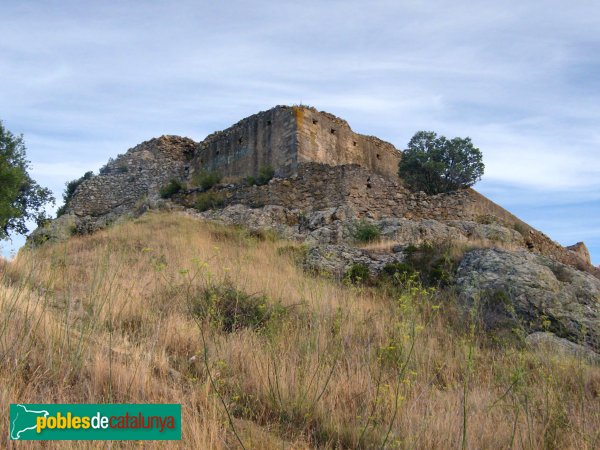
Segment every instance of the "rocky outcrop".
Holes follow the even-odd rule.
[[[321,271],[334,276],[339,279],[343,278],[352,265],[363,265],[367,267],[371,275],[376,276],[388,265],[404,261],[404,254],[401,250],[397,252],[384,252],[357,248],[350,245],[345,245],[323,245],[310,247],[304,262],[304,267],[310,270]]]
[[[548,355],[559,356],[568,356],[581,359],[591,364],[600,365],[600,355],[587,347],[575,343],[563,338],[561,338],[550,332],[534,332],[526,337],[525,341],[528,347],[534,350],[543,352]]]
[[[600,280],[590,274],[540,255],[521,250],[512,252],[496,249],[478,249],[467,253],[460,264],[457,273],[457,284],[467,305],[477,301],[480,305],[485,325],[489,328],[500,326],[517,326],[529,333],[536,331],[551,331],[559,337],[584,344],[596,352],[600,352]]]
[[[399,180],[372,173],[357,165],[345,165],[335,166],[313,163],[299,165],[297,174],[293,178],[274,179],[266,185],[255,186],[239,183],[218,187],[217,191],[223,196],[225,205],[241,204],[258,209],[265,205],[273,205],[302,210],[306,216],[316,211],[335,210],[342,208],[357,218],[380,221],[385,219],[389,220],[418,222],[426,229],[430,227],[426,221],[430,220],[448,227],[449,237],[465,236],[471,241],[482,240],[502,243],[543,255],[600,276],[600,270],[592,266],[581,254],[565,248],[542,233],[529,226],[502,208],[471,189],[436,195],[428,195],[422,192],[411,192],[404,187]],[[175,200],[190,207],[195,203],[196,191],[180,197]],[[411,231],[402,226],[404,232],[414,234],[413,242],[418,242],[417,229]],[[433,234],[443,236],[442,230],[435,230]],[[426,231],[421,240],[427,240]]]
[[[483,224],[471,221],[453,221],[443,222],[432,219],[412,219],[389,217],[377,219],[360,217],[359,213],[351,207],[343,206],[314,211],[286,208],[279,205],[271,205],[255,208],[240,204],[234,204],[223,208],[197,213],[190,209],[190,213],[206,219],[226,224],[242,225],[252,229],[272,228],[284,237],[303,241],[309,244],[357,244],[354,239],[354,231],[358,223],[365,223],[375,226],[380,232],[381,238],[392,244],[409,245],[416,245],[427,242],[432,244],[441,243],[457,243],[479,245],[493,245],[515,247],[523,246],[523,238],[520,233],[498,224]]]
[[[199,213],[188,209],[188,213],[209,220],[230,225],[239,225],[254,230],[272,229],[283,237],[305,243],[310,247],[307,264],[311,268],[322,269],[337,276],[343,275],[352,264],[365,264],[374,275],[387,264],[403,261],[404,255],[403,250],[410,245],[430,244],[463,246],[502,245],[515,248],[523,244],[523,236],[517,232],[497,224],[482,224],[470,221],[452,221],[445,223],[431,219],[413,220],[392,217],[379,219],[359,218],[358,213],[350,207],[336,207],[310,212],[302,210],[285,208],[278,205],[269,205],[259,208],[252,208],[238,203],[221,209],[217,209]],[[368,224],[377,228],[384,243],[380,248],[361,248],[361,244],[355,240],[355,231],[358,224]]]
[[[582,242],[579,242],[575,244],[567,247],[566,247],[568,250],[579,256],[580,259],[591,265],[591,259],[589,251],[586,245]]]

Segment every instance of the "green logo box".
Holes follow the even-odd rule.
[[[10,439],[15,440],[181,440],[181,404],[10,404]]]

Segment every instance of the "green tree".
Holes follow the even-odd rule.
[[[49,203],[54,205],[54,200],[49,189],[41,187],[29,176],[30,163],[26,158],[26,149],[22,136],[14,136],[10,131],[6,129],[0,120],[0,239],[7,239],[10,233],[27,234],[28,230],[26,222],[32,220],[40,224],[48,218],[45,213],[44,206]]]
[[[423,191],[429,194],[435,194],[463,189],[471,186],[481,179],[484,172],[484,166],[480,150],[474,147],[470,138],[458,138],[448,139],[442,135],[438,137],[435,132],[419,131],[411,139],[408,144],[408,148],[404,151],[399,166],[399,175],[410,189],[414,191]]]

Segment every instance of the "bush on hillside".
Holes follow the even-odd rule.
[[[164,199],[167,199],[172,197],[183,189],[182,183],[176,179],[171,179],[168,184],[162,187],[159,191],[160,197]]]
[[[286,310],[278,303],[270,304],[268,297],[264,295],[254,295],[248,294],[238,289],[230,282],[216,285],[212,285],[201,290],[192,302],[191,311],[193,315],[203,320],[207,319],[226,332],[233,332],[244,328],[259,329],[265,326],[268,321],[275,316],[282,314]]]
[[[353,264],[349,267],[345,273],[343,278],[345,282],[352,284],[363,284],[368,282],[370,278],[370,272],[368,266],[359,263],[357,264]]]
[[[245,183],[250,186],[255,185],[260,186],[268,184],[270,180],[275,176],[275,170],[270,166],[264,166],[259,169],[259,173],[257,177],[251,176],[246,177]]]
[[[210,191],[198,194],[195,201],[195,209],[200,212],[203,212],[212,209],[218,208],[224,205],[226,199],[223,193]]]
[[[426,242],[418,246],[411,245],[405,250],[406,256],[406,263],[416,272],[418,272],[422,283],[426,286],[448,286],[452,282],[457,265],[457,261],[452,257],[451,248],[447,245],[436,245]]]
[[[355,241],[362,243],[367,243],[376,241],[380,239],[381,232],[378,226],[370,223],[364,220],[362,220],[353,224],[352,229],[352,236]]]
[[[273,177],[275,173],[275,170],[270,166],[265,166],[267,167],[262,167],[259,169],[259,173],[257,178],[256,179],[256,184],[260,186],[261,185],[265,185],[269,183],[269,182]]]
[[[379,281],[386,282],[390,282],[397,285],[403,282],[412,276],[416,273],[415,269],[409,264],[405,262],[398,262],[396,263],[390,263],[385,265],[382,270],[379,276]]]
[[[218,184],[221,180],[222,176],[219,172],[215,171],[201,170],[195,174],[192,178],[192,185],[201,187],[202,189],[207,190]]]

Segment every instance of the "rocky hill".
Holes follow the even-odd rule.
[[[466,310],[476,302],[485,309],[485,324],[491,332],[519,329],[524,334],[560,347],[560,339],[566,339],[593,359],[600,350],[600,269],[592,265],[584,243],[565,248],[472,189],[432,196],[407,190],[395,173],[402,154],[389,143],[353,132],[344,120],[312,108],[279,106],[246,118],[226,130],[214,133],[199,143],[183,137],[165,136],[142,143],[110,161],[99,174],[81,182],[66,205],[65,214],[33,233],[30,242],[35,244],[93,232],[151,209],[164,209],[217,222],[242,226],[257,231],[273,230],[281,236],[305,244],[306,252],[300,263],[307,269],[325,272],[343,280],[364,267],[362,278],[374,279],[387,272],[418,273],[423,282],[458,291]],[[360,234],[371,233],[373,238],[364,239]]]

